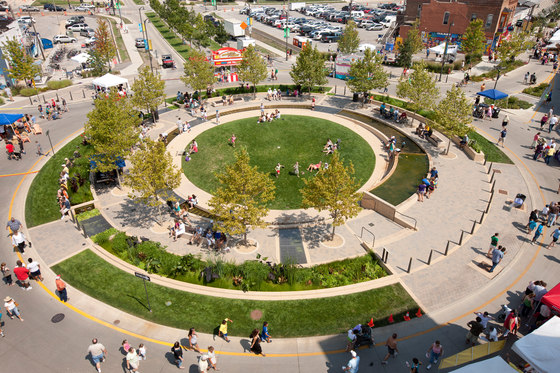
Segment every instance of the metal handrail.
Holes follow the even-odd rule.
[[[397,210],[395,210],[395,213],[397,213],[405,217],[413,220],[414,222],[414,228],[412,229],[416,230],[417,228],[417,219],[414,218],[410,216],[406,215],[402,213]]]
[[[361,239],[363,236],[363,232],[364,230],[368,232],[372,235],[373,238],[372,243],[372,249],[374,248],[375,240],[375,234],[365,227],[362,227],[360,237]]]

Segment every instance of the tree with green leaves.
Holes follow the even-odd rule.
[[[130,158],[130,165],[128,174],[125,175],[125,184],[132,189],[128,196],[135,202],[154,207],[159,207],[163,204],[162,200],[176,200],[172,191],[180,185],[181,178],[179,169],[174,165],[171,155],[167,151],[164,143],[160,141],[154,141],[150,139],[146,139],[140,145],[139,149],[134,152]],[[163,212],[160,208],[160,214],[156,222],[161,223],[161,219]]]
[[[435,109],[436,119],[435,127],[442,132],[461,137],[465,135],[470,129],[469,125],[472,121],[472,104],[467,98],[463,90],[454,85],[446,92],[446,97],[439,102]]]
[[[257,166],[250,166],[250,158],[246,149],[242,149],[235,153],[235,163],[226,166],[224,172],[216,174],[219,184],[209,203],[212,214],[218,217],[219,221],[215,223],[220,231],[230,235],[242,234],[246,244],[249,227],[265,227],[266,224],[263,219],[268,213],[267,203],[273,199],[275,194],[275,185],[267,173],[258,171]]]
[[[159,105],[163,104],[165,97],[165,83],[158,73],[153,73],[150,68],[146,66],[139,74],[137,80],[136,78],[132,86],[132,90],[134,94],[132,98],[132,103],[138,108],[142,110],[146,110],[152,114],[153,121],[155,122],[156,118],[155,114]]]
[[[364,93],[364,98],[367,97],[368,92],[373,89],[378,89],[387,87],[388,83],[388,75],[382,67],[382,57],[374,53],[371,49],[367,48],[364,53],[364,57],[355,61],[351,66],[348,73],[351,78],[346,83],[352,92],[357,93]]]
[[[99,156],[99,160],[96,164],[96,170],[103,172],[113,171],[116,167],[115,162],[119,159],[125,159],[130,154],[130,150],[138,140],[140,119],[133,107],[130,99],[125,97],[120,97],[113,88],[107,97],[102,95],[95,100],[95,107],[87,115],[88,120],[85,124],[85,133],[95,150],[95,153]],[[120,177],[118,179],[120,185]]]
[[[359,202],[362,198],[362,193],[356,192],[359,188],[359,185],[354,178],[354,168],[352,162],[346,168],[340,158],[339,152],[335,151],[332,156],[328,168],[320,170],[315,176],[309,179],[304,179],[305,187],[301,189],[302,199],[302,204],[304,208],[314,208],[320,211],[324,210],[328,211],[332,220],[332,231],[331,240],[334,239],[335,230],[337,226],[343,225],[347,219],[355,217],[360,212]]]
[[[216,78],[214,74],[215,67],[208,60],[203,52],[191,49],[188,54],[187,59],[184,65],[184,74],[180,79],[194,90],[203,91],[217,82]]]
[[[466,55],[471,57],[476,56],[482,56],[483,50],[485,44],[486,38],[484,30],[484,21],[481,19],[476,19],[470,22],[463,35],[463,39],[461,43],[462,48]]]
[[[32,57],[28,55],[23,45],[15,38],[14,38],[2,43],[2,51],[5,58],[8,62],[9,68],[6,69],[10,77],[11,78],[16,80],[16,82],[23,81],[32,80],[40,74],[40,70],[38,66],[33,63],[34,61]]]
[[[503,40],[496,50],[497,54],[497,57],[501,60],[500,64],[503,65],[514,62],[516,56],[529,48],[531,43],[529,38],[530,34],[527,32],[519,32],[515,33],[512,33],[510,39],[506,40]]]
[[[214,26],[214,35],[215,33],[214,40],[215,42],[221,45],[225,44],[229,39],[230,37],[223,25],[221,22],[217,24],[219,25]]]
[[[317,46],[313,47],[308,42],[302,49],[291,68],[290,75],[294,83],[301,86],[303,90],[307,89],[310,95],[313,86],[326,84],[328,82],[324,68],[324,56],[318,51]]]
[[[345,54],[349,54],[354,53],[358,50],[360,42],[359,36],[356,23],[352,20],[349,20],[344,30],[338,43],[338,47],[341,53]]]
[[[98,26],[95,32],[96,41],[90,51],[92,58],[92,65],[94,70],[94,74],[99,75],[103,74],[106,70],[110,71],[111,67],[110,63],[116,54],[116,48],[109,30],[110,26],[108,21],[102,18],[97,18]]]
[[[256,85],[267,77],[267,65],[265,61],[259,54],[254,46],[250,44],[242,54],[242,59],[241,63],[237,66],[239,77],[242,81],[247,81],[253,84],[253,88],[254,98],[256,98]]]
[[[433,109],[436,102],[439,96],[439,90],[431,73],[427,70],[423,61],[415,63],[413,72],[409,74],[409,78],[402,75],[397,86],[397,97],[406,98],[410,101],[410,108],[414,111],[421,109],[425,109],[429,110]]]
[[[208,26],[203,17],[201,13],[197,13],[194,19],[193,26],[193,30],[192,37],[195,41],[199,50],[202,47],[207,48],[210,44],[210,35]]]
[[[418,19],[413,22],[412,27],[408,31],[407,36],[403,43],[399,46],[398,50],[397,61],[401,66],[406,67],[411,67],[412,63],[413,55],[418,52],[422,50],[423,46],[422,38],[421,38],[419,30],[419,21]]]

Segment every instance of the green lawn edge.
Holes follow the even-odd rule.
[[[86,250],[52,267],[53,270],[72,286],[86,294],[128,313],[159,324],[182,329],[193,327],[204,333],[213,333],[221,320],[227,317],[234,320],[228,330],[230,335],[245,337],[255,328],[260,328],[263,321],[269,321],[271,336],[276,337],[297,337],[340,334],[359,323],[365,323],[373,317],[376,327],[387,325],[389,315],[393,314],[395,320],[400,321],[406,312],[416,312],[418,305],[399,283],[359,293],[326,298],[283,301],[264,301],[233,299],[199,295],[165,287],[150,282],[146,282],[152,313],[148,311],[145,292],[142,280],[117,268],[100,258],[90,250]],[[253,320],[250,315],[253,310],[261,310],[263,315],[259,321]],[[172,302],[168,307],[165,302]]]
[[[468,134],[469,138],[476,141],[478,146],[485,155],[487,157],[487,161],[496,163],[513,164],[513,161],[501,150],[493,143],[480,134],[473,130]]]

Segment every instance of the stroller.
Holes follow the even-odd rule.
[[[524,194],[518,193],[515,198],[514,201],[514,207],[519,208],[521,208],[526,198],[526,197]]]
[[[481,119],[485,118],[484,117],[484,107],[480,105],[479,105],[475,107],[473,111],[473,117]]]
[[[372,333],[372,329],[367,325],[361,325],[360,328],[360,332],[356,335],[357,337],[355,345],[355,348],[358,348],[359,346],[366,345],[370,347],[374,345],[374,339]]]

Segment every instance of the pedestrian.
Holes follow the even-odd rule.
[[[485,84],[486,83],[482,83],[481,87],[480,88],[480,92],[484,91],[486,87]]]
[[[512,310],[508,315],[505,320],[503,325],[505,329],[504,333],[503,333],[502,337],[507,337],[509,333],[516,335],[518,330],[519,322],[517,312],[516,310]]]
[[[499,246],[498,248],[493,250],[492,257],[492,266],[489,272],[492,273],[497,265],[501,262],[505,253],[506,249],[505,247]]]
[[[264,321],[261,335],[261,339],[264,343],[265,340],[267,343],[271,343],[272,342],[271,337],[268,331],[268,322]]]
[[[358,354],[353,350],[349,352],[351,353],[351,358],[345,367],[343,367],[343,371],[349,372],[352,373],[357,373],[359,368],[360,357],[356,355]]]
[[[220,123],[220,114],[218,108],[216,111],[215,121],[216,119],[216,124],[219,125]]]
[[[5,335],[1,327],[3,322],[2,321],[2,314],[0,311],[0,336],[5,337]]]
[[[229,319],[230,318],[225,318],[221,323],[219,327],[219,331],[218,333],[220,337],[224,338],[225,341],[229,343],[230,341],[228,338],[228,325],[227,323],[229,322],[233,323],[233,320]]]
[[[490,246],[488,251],[487,256],[491,256],[492,253],[495,248],[497,247],[499,240],[498,235],[499,237],[499,233],[495,233],[491,238]]]
[[[190,328],[188,335],[189,344],[189,348],[198,352],[199,354],[200,352],[197,341],[198,337],[194,327],[192,328]]]
[[[294,173],[299,179],[300,175],[299,167],[299,163],[297,160],[296,162],[293,166]],[[560,191],[560,186],[559,189]]]
[[[26,154],[24,147],[24,144],[22,139],[18,137],[18,139],[17,139],[20,152],[20,156],[22,154]]]
[[[540,137],[540,132],[537,132],[534,137],[533,140],[533,141],[530,148],[533,149],[536,147],[539,141]]]
[[[183,131],[183,123],[180,117],[179,116],[176,122],[176,125],[178,129],[178,133],[181,134]]]
[[[481,323],[485,331],[487,329],[489,320],[493,320],[494,319],[491,315],[490,317],[489,313],[486,311],[482,313],[480,312],[475,312],[473,313],[481,319]]]
[[[507,113],[506,115],[503,119],[502,124],[502,129],[506,129],[506,128],[509,123],[509,116]]]
[[[426,188],[427,188],[426,184],[422,182],[418,186],[417,193],[418,197],[417,201],[423,202],[423,198],[426,193]]]
[[[544,114],[540,121],[540,129],[543,130],[543,126],[547,123],[549,118],[548,118],[547,114]]]
[[[316,101],[314,96],[312,99],[311,106],[311,110],[314,111],[315,109],[315,103]]]
[[[88,353],[90,353],[92,361],[96,367],[96,368],[99,373],[101,372],[101,368],[100,366],[101,362],[104,362],[107,355],[107,351],[104,345],[100,343],[99,343],[97,338],[93,338],[92,340],[92,344],[88,347]]]
[[[20,230],[22,226],[22,223],[14,217],[10,217],[12,218],[7,222],[6,226],[6,230],[8,230],[9,228],[10,234],[11,234],[16,232]]]
[[[521,316],[523,317],[527,317],[534,306],[534,302],[535,294],[531,292],[532,293],[526,294],[525,293],[523,300],[522,299],[521,312]]]
[[[279,163],[277,163],[276,167],[275,165],[276,178],[278,178],[280,174],[281,169],[285,167]]]
[[[19,259],[16,263],[17,265],[14,269],[13,271],[17,279],[23,288],[28,291],[32,289],[32,288],[29,283],[29,273],[28,269],[24,266],[20,260]]]
[[[65,98],[60,99],[62,100],[62,102],[63,110],[66,112],[70,111],[68,109],[67,103],[65,99]]]
[[[422,363],[416,358],[413,358],[412,360],[412,364],[410,364],[407,360],[405,363],[408,368],[410,368],[410,372],[413,373],[417,373],[419,372],[419,368]]]
[[[208,367],[208,357],[205,353],[198,358],[198,372],[201,373],[207,373]]]
[[[220,369],[216,367],[216,362],[217,362],[213,346],[209,346],[208,348],[208,352],[207,353],[209,365],[215,370],[219,370]]]
[[[142,343],[140,343],[138,350],[138,356],[139,356],[141,360],[146,360],[146,348],[144,344]]]
[[[13,102],[14,100],[12,94],[11,88],[7,86],[6,86],[4,90],[9,100]]]
[[[61,199],[60,206],[61,219],[59,220],[64,220],[65,217],[68,213],[70,211],[71,205],[69,200],[63,196]]]
[[[444,351],[442,346],[439,340],[436,340],[430,347],[426,353],[426,357],[429,357],[429,363],[426,368],[428,370],[431,368],[432,364],[436,364],[443,354]]]
[[[128,352],[126,356],[126,360],[127,368],[130,372],[138,372],[139,364],[140,357],[138,355],[136,351],[133,347],[129,347]]]
[[[358,331],[354,329],[349,329],[347,333],[347,338],[348,340],[347,345],[346,352],[349,352],[354,349],[355,344],[357,340],[357,337]]]
[[[64,281],[62,280],[61,279],[61,275],[57,275],[55,279],[55,283],[57,291],[60,301],[64,302],[68,301],[66,285]]]
[[[10,296],[6,296],[4,300],[4,306],[6,310],[7,315],[13,320],[14,316],[18,318],[22,323],[24,320],[21,316],[20,312],[18,308],[19,304],[13,300]]]
[[[552,92],[551,91],[547,94],[546,99],[546,105],[548,106],[550,104],[552,96]]]
[[[547,132],[551,133],[551,132],[557,124],[558,122],[558,117],[556,115],[552,115],[554,116],[550,117],[549,124],[549,131]]]
[[[556,243],[560,237],[560,229],[558,228],[556,228],[552,233],[551,232],[552,240],[550,244],[545,248],[550,249],[555,246]]]
[[[542,233],[544,228],[543,225],[543,223],[538,223],[538,225],[535,231],[533,238],[531,242],[532,245],[534,245],[537,240],[538,240]]]
[[[233,148],[235,148],[236,137],[235,134],[232,134],[232,135],[230,139],[230,143],[231,143]]]
[[[5,262],[2,262],[0,265],[0,272],[2,272],[2,278],[5,284],[9,286],[12,286],[13,284],[12,276],[11,275],[11,271]]]
[[[549,212],[547,222],[547,227],[555,226],[554,225],[555,223],[558,215],[560,211],[560,206],[556,203],[552,202],[549,208]]]
[[[530,74],[529,72],[526,72],[524,76],[524,79],[523,84],[527,85],[526,84],[528,83]]]
[[[474,347],[476,343],[480,334],[484,329],[481,323],[481,321],[480,317],[477,317],[476,320],[468,322],[467,325],[470,329],[466,336],[466,344],[472,344]]]
[[[502,144],[502,147],[504,147],[505,137],[506,139],[507,133],[507,128],[503,128],[501,132],[500,131],[500,136],[497,142],[497,145],[499,145],[501,141]]]
[[[173,353],[176,365],[177,364],[178,369],[184,369],[186,368],[182,366],[184,360],[183,358],[183,354],[182,347],[178,341],[176,341],[171,349]]]
[[[251,333],[250,337],[251,339],[251,343],[250,350],[257,355],[262,355],[263,357],[267,356],[262,352],[262,348],[260,344],[261,337],[260,337],[258,329],[254,329]]]
[[[387,361],[391,355],[394,359],[398,355],[397,338],[397,334],[395,333],[387,339],[386,344],[388,352],[384,358],[382,362],[382,364],[387,364]]]
[[[28,262],[27,269],[28,269],[30,273],[30,277],[37,281],[43,281],[43,278],[41,274],[40,265],[37,261],[33,261],[33,259],[32,258],[28,258]]]
[[[549,147],[544,150],[545,155],[544,159],[546,164],[549,165],[551,160],[553,157],[555,153],[555,148],[553,147]]]

